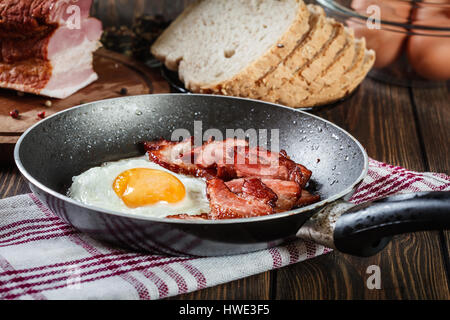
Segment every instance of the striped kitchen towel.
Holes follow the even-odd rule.
[[[195,257],[179,257],[145,254],[121,250],[104,245],[79,232],[59,219],[32,194],[27,194],[0,200],[0,299],[158,299],[193,291],[231,281],[312,258],[332,251],[327,248],[310,242],[299,240],[273,248],[241,255],[203,258]],[[392,194],[436,190],[450,191],[450,177],[444,174],[414,172],[398,167],[371,160],[368,175],[352,198],[355,204]]]

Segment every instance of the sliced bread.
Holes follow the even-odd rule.
[[[332,63],[336,54],[335,50],[340,50],[345,42],[344,26],[331,19],[324,17],[325,21],[321,29],[328,37],[321,41],[319,50],[309,52],[312,57],[303,60],[303,46],[298,48],[295,52],[288,56],[286,60],[281,62],[276,69],[267,76],[257,81],[251,88],[252,89],[239,96],[261,99],[271,102],[277,102],[278,95],[283,95],[283,88],[289,89],[293,87],[299,92],[303,92],[307,89],[308,83],[302,76],[302,72],[308,69],[314,69],[309,72],[318,74],[326,66]],[[222,91],[221,94],[230,94],[226,91]],[[320,29],[320,23],[315,26]],[[299,63],[295,63],[298,59]],[[320,14],[318,18],[320,21]]]
[[[319,104],[324,104],[334,102],[352,93],[361,83],[365,78],[367,74],[373,66],[375,62],[375,58],[376,56],[375,51],[371,50],[365,50],[365,55],[362,66],[359,69],[358,73],[351,77],[352,79],[351,83],[347,86],[340,92],[334,95],[327,95],[327,99],[323,99]]]
[[[317,93],[310,95],[301,102],[302,105],[311,105],[311,106],[319,104],[324,100],[328,100],[329,96],[334,97],[332,96],[338,95],[341,91],[352,83],[354,79],[359,73],[364,61],[366,48],[364,39],[356,39],[355,42],[354,49],[353,60],[349,68],[343,72],[336,74],[332,83],[327,84],[320,89]]]
[[[326,23],[326,18],[324,10],[321,7],[313,5],[308,5],[309,17],[308,23],[309,28],[292,52],[288,54],[286,58],[278,61],[277,65],[272,68],[265,74],[254,82],[249,81],[244,84],[240,83],[236,84],[231,81],[220,87],[220,93],[223,94],[256,98],[260,98],[265,95],[271,87],[280,87],[286,81],[291,78],[294,73],[305,65],[321,48],[330,37],[332,32],[332,26]],[[207,92],[201,89],[200,92]]]
[[[320,93],[313,95],[301,103],[302,105],[310,107],[311,106],[315,106],[327,104],[335,102],[351,94],[361,83],[363,81],[367,74],[373,66],[375,61],[375,51],[366,49],[364,41],[358,45],[361,50],[358,54],[362,53],[362,59],[353,67],[352,67],[350,71],[345,73],[336,83],[329,87],[324,88]]]
[[[333,33],[333,26],[327,20],[324,12],[322,8],[317,6],[308,5],[308,9],[310,13],[309,23],[310,28],[305,38],[297,48],[287,56],[285,60],[281,60],[277,66],[263,77],[259,79],[245,90],[241,89],[238,94],[232,87],[222,88],[222,94],[230,94],[259,99],[267,95],[271,89],[279,88],[290,79],[298,71],[305,67],[318,52],[323,49]]]
[[[348,95],[356,89],[361,83],[365,78],[367,74],[373,66],[375,62],[376,55],[374,50],[366,50],[363,64],[359,70],[360,71],[353,79],[353,80],[350,85],[345,88],[344,89],[345,94],[344,95],[340,94],[342,96],[336,95],[332,98],[330,97],[327,102],[333,102],[343,97]]]
[[[259,0],[200,0],[189,6],[163,33],[154,44],[151,49],[153,55],[165,63],[170,70],[178,70],[180,80],[184,82],[186,88],[192,91],[219,92],[222,87],[230,83],[237,87],[253,82],[262,77],[278,64],[280,60],[284,60],[301,41],[308,29],[309,13],[303,1],[297,0],[263,1]]]
[[[310,88],[318,86],[320,88],[313,92],[317,92],[323,89],[323,87],[327,86],[335,82],[335,80],[348,70],[353,64],[354,59],[356,51],[355,50],[355,39],[354,34],[352,29],[346,28],[345,30],[347,38],[344,46],[336,55],[334,62],[330,65],[324,70],[323,70],[318,79],[319,81],[314,80],[314,82],[310,84]]]
[[[327,83],[331,83],[339,70],[345,70],[350,66],[353,59],[354,49],[354,36],[352,31],[346,28],[341,24],[329,19],[334,26],[334,34],[330,40],[325,44],[325,48],[317,53],[315,57],[303,68],[299,71],[287,82],[280,88],[271,88],[269,91],[262,99],[267,101],[279,103],[294,107],[302,107],[301,101],[321,90]]]
[[[341,23],[326,17],[324,10],[320,6],[310,5],[306,6],[301,0],[198,0],[186,9],[169,27],[152,46],[152,53],[170,69],[178,71],[179,77],[189,91],[247,97],[278,103],[293,107],[305,107],[333,102],[347,95],[359,85],[373,65],[375,54],[372,50],[367,50],[364,39],[355,39],[353,30],[346,27]]]

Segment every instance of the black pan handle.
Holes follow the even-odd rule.
[[[338,218],[336,222],[333,234],[333,238],[334,245],[339,251],[350,254],[360,256],[369,256],[374,254],[383,249],[388,243],[393,235],[418,231],[450,229],[450,192],[421,192],[416,193],[397,195],[370,202],[357,205],[349,209]]]

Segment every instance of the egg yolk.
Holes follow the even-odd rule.
[[[127,207],[133,208],[155,204],[156,203],[162,201],[169,203],[176,203],[182,200],[185,196],[185,188],[179,179],[167,172],[159,170],[146,168],[135,168],[124,171],[115,178],[112,188],[115,192],[123,201]]]

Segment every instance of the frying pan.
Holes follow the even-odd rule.
[[[360,143],[349,134],[332,123],[310,114],[282,106],[249,99],[208,95],[184,94],[163,94],[124,97],[85,104],[56,114],[36,124],[23,134],[16,145],[14,155],[17,166],[27,181],[33,193],[59,217],[81,231],[97,239],[130,249],[161,254],[207,256],[236,254],[269,248],[298,237],[312,240],[347,253],[363,256],[371,255],[382,249],[394,234],[424,230],[450,228],[449,192],[431,192],[396,196],[357,206],[346,202],[368,171],[368,157]],[[103,163],[144,154],[139,142],[161,138],[170,139],[173,131],[182,128],[193,134],[201,134],[211,127],[225,133],[226,129],[255,129],[278,130],[280,147],[297,162],[306,165],[313,173],[308,189],[322,197],[320,202],[290,211],[259,217],[223,220],[185,220],[160,218],[116,212],[80,203],[65,195],[73,177],[92,167]],[[193,122],[201,121],[201,131]]]

